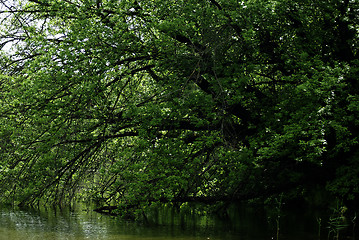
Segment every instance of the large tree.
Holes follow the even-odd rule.
[[[95,0],[29,0],[25,1],[1,1],[1,45],[4,50],[1,55],[0,110],[0,176],[1,200],[30,205],[38,201],[63,204],[79,195],[93,199],[104,205],[115,202],[119,205],[135,206],[150,202],[227,201],[266,196],[295,189],[307,189],[314,185],[325,186],[335,194],[346,199],[358,198],[359,168],[357,147],[359,98],[358,93],[359,62],[358,58],[359,8],[356,1],[343,0],[317,1],[290,0],[254,1],[216,0],[135,0],[131,1]]]

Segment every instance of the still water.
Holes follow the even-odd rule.
[[[232,214],[236,216],[235,222],[229,218],[223,219],[219,219],[204,217],[182,216],[180,221],[173,221],[169,225],[167,219],[158,225],[150,224],[141,224],[117,219],[91,211],[77,210],[64,210],[60,211],[46,210],[18,210],[4,208],[0,208],[0,240],[83,240],[87,239],[112,240],[205,240],[253,240],[276,239],[276,221],[271,221],[268,216],[262,216],[264,212],[251,209],[246,209],[234,208]],[[319,239],[315,232],[315,219],[308,220],[300,219],[295,216],[288,216],[283,218],[280,227],[285,229],[280,233],[280,239],[298,240],[301,239]],[[183,224],[185,222],[191,224]]]

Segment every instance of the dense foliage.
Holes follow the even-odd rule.
[[[283,192],[294,192],[298,194],[319,186],[346,200],[358,200],[359,192],[358,132],[359,122],[359,62],[358,55],[359,25],[359,7],[356,0],[272,0],[268,1],[252,0],[243,1],[231,0],[28,0],[24,1],[1,1],[1,44],[0,73],[0,182],[1,200],[24,205],[39,202],[63,204],[77,196],[95,200],[101,205],[133,206],[155,202],[225,201],[264,197]]]

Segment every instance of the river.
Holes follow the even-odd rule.
[[[224,219],[190,215],[183,215],[180,217],[172,217],[172,221],[164,220],[164,217],[157,219],[157,224],[143,224],[117,219],[113,217],[82,209],[72,210],[67,209],[63,210],[33,210],[29,209],[25,210],[4,208],[0,208],[0,240],[83,240],[87,239],[116,240],[209,240],[252,240],[277,239],[278,222],[280,225],[279,239],[297,240],[308,239],[318,240],[318,218],[308,216],[304,214],[282,214],[282,219],[275,216],[270,217],[260,209],[238,207],[232,209],[230,213],[233,217],[228,216]]]

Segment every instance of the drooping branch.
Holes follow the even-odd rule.
[[[68,140],[62,141],[54,145],[55,146],[63,145],[65,144],[82,143],[101,142],[105,141],[109,139],[121,138],[126,137],[134,136],[138,136],[138,133],[136,132],[126,132],[124,133],[116,134],[112,135],[100,136],[92,138],[83,139],[73,140]]]

